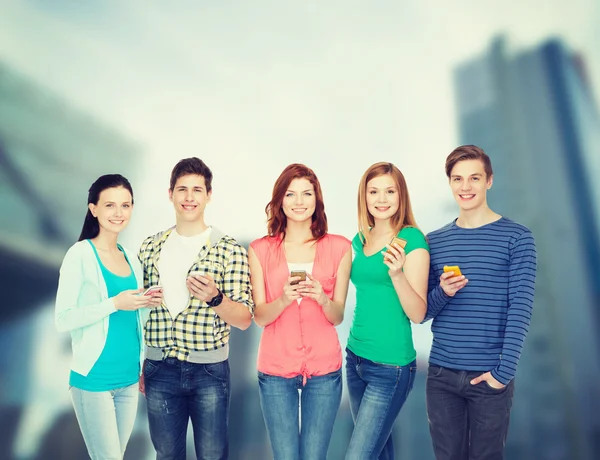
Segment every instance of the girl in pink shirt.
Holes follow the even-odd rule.
[[[342,354],[335,326],[342,322],[351,266],[351,242],[344,237],[327,233],[327,221],[319,181],[312,170],[301,164],[292,164],[283,171],[275,183],[271,200],[266,208],[268,219],[268,235],[251,243],[249,251],[251,278],[255,306],[254,317],[256,324],[264,328],[258,352],[258,374],[261,406],[275,460],[325,460],[342,392],[341,366]],[[291,271],[300,272],[301,276],[291,276]]]

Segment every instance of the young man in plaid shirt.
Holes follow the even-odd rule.
[[[157,452],[157,460],[184,460],[186,456],[186,437],[188,421],[191,417],[197,459],[226,459],[228,455],[229,376],[228,347],[231,326],[246,330],[251,323],[253,307],[246,250],[232,238],[207,225],[204,220],[204,211],[211,198],[212,173],[203,161],[195,157],[182,160],[173,168],[168,195],[176,211],[176,225],[145,240],[141,246],[139,257],[143,267],[145,287],[159,285],[163,287],[164,303],[151,311],[145,330],[146,353],[141,388],[146,396],[151,439]]]

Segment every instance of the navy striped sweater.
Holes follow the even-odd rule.
[[[432,319],[433,342],[429,363],[448,368],[475,371],[490,371],[496,380],[504,384],[509,383],[514,377],[531,318],[534,295],[536,268],[536,250],[533,236],[526,227],[503,217],[497,221],[477,228],[460,228],[454,221],[428,235],[431,257],[426,321]],[[452,297],[446,295],[438,284],[444,265],[458,265],[469,282]]]

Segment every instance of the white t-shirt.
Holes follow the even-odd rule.
[[[290,274],[291,272],[292,271],[303,270],[312,275],[313,265],[314,267],[314,262],[306,263],[289,263],[288,261],[288,267]],[[298,298],[298,304],[300,304],[303,299],[302,296],[299,300]]]
[[[178,234],[175,228],[163,245],[160,254],[158,266],[161,284],[163,288],[164,302],[173,319],[187,307],[189,303],[190,294],[187,288],[186,283],[187,275],[190,268],[194,263],[202,247],[209,242],[209,238],[211,231],[211,227],[208,227],[205,231],[200,234],[188,237]]]

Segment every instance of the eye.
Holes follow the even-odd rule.
[[[452,180],[455,182],[461,181],[460,180],[460,178],[456,177]]]
[[[106,207],[113,207],[113,204],[109,203],[110,204],[106,204]]]
[[[479,179],[480,178],[476,177],[471,178],[475,181],[479,181]]]
[[[124,204],[123,206],[124,208],[128,208],[131,206],[128,204]]]
[[[396,192],[395,190],[391,189],[389,191],[388,189],[388,194],[395,194]]]
[[[377,193],[375,190],[371,190],[370,192],[369,190],[369,194],[373,195]]]
[[[305,192],[305,195],[307,196],[311,196],[314,194],[311,192]]]
[[[287,197],[292,197],[294,194],[290,192],[285,195]]]

